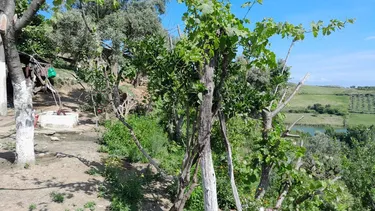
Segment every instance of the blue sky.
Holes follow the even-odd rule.
[[[262,5],[255,5],[247,16],[253,22],[259,21],[266,17],[272,18],[276,21],[286,21],[296,24],[304,24],[307,28],[312,21],[322,20],[326,22],[332,19],[344,20],[348,18],[355,18],[357,22],[349,25],[341,31],[335,32],[329,36],[314,38],[310,35],[303,41],[296,44],[293,48],[288,63],[292,68],[291,81],[297,82],[309,71],[310,77],[306,84],[317,85],[333,85],[348,86],[355,85],[365,86],[363,85],[375,86],[375,0],[360,0],[360,1],[348,0],[264,0]],[[175,0],[170,0],[167,6],[166,14],[161,16],[164,27],[172,34],[177,35],[177,25],[183,28],[184,24],[181,18],[186,9],[184,5],[179,3]],[[271,49],[277,54],[278,58],[284,58],[290,45],[290,40],[283,40],[276,36],[272,41]],[[243,18],[247,10],[240,6],[248,0],[231,0],[232,8],[232,12],[239,18]],[[46,0],[50,5],[53,0]],[[47,16],[51,15],[47,13],[43,14]]]
[[[342,86],[361,85],[366,85],[375,86],[375,0],[363,0],[359,1],[347,0],[264,0],[262,5],[255,5],[247,16],[252,22],[259,21],[266,17],[270,17],[277,21],[287,21],[296,24],[301,23],[308,27],[311,21],[316,21],[320,20],[327,21],[334,19],[344,20],[348,18],[355,18],[356,22],[340,31],[334,33],[329,36],[314,38],[309,36],[303,41],[296,44],[293,49],[288,62],[292,69],[291,81],[295,82],[302,78],[308,71],[311,75],[309,80],[305,83],[315,85],[338,85]],[[166,29],[170,29],[170,33],[176,34],[176,26],[184,27],[184,22],[181,20],[182,14],[187,10],[183,4],[178,4],[176,0],[171,0],[167,7],[167,13],[161,17],[163,24]],[[284,58],[290,45],[290,40],[283,40],[275,36],[272,40],[271,49],[276,53],[279,58]],[[242,9],[241,6],[246,0],[231,0],[232,11],[236,16],[240,18],[244,17],[247,9]]]

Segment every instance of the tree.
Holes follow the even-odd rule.
[[[27,163],[31,164],[35,162],[34,145],[34,129],[33,125],[34,119],[33,115],[32,94],[32,82],[28,79],[25,78],[20,61],[16,44],[17,37],[23,28],[28,25],[41,6],[44,4],[45,0],[33,0],[19,19],[15,14],[16,6],[14,0],[6,0],[2,2],[2,10],[0,15],[7,19],[5,30],[1,32],[1,36],[4,45],[7,67],[11,77],[14,93],[15,121],[16,119],[16,143],[17,163],[23,165]]]

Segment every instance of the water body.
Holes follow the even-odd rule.
[[[292,131],[300,131],[311,134],[313,136],[318,132],[324,133],[325,131],[325,127],[321,126],[309,126],[297,125],[293,127]],[[335,130],[335,132],[345,132],[348,130],[345,128],[334,128]]]

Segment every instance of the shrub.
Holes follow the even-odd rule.
[[[143,147],[149,153],[151,157],[161,157],[166,156],[167,152],[168,139],[162,128],[158,124],[157,120],[148,116],[143,116],[139,117],[135,115],[131,115],[133,116],[129,116],[128,123],[132,126],[137,137],[141,143]],[[116,121],[117,122],[108,122],[105,124],[106,132],[104,133],[102,143],[106,146],[101,149],[106,151],[110,154],[119,156],[123,156],[127,158],[132,162],[136,162],[140,161],[147,162],[147,161],[134,143],[128,129],[120,122]]]
[[[53,202],[59,203],[63,203],[64,201],[64,194],[55,192],[52,192],[50,195],[52,199]]]
[[[110,157],[105,162],[105,170],[104,174],[108,185],[107,193],[110,197],[112,202],[111,205],[111,210],[115,211],[134,210],[139,210],[140,203],[143,198],[143,190],[142,186],[143,182],[143,177],[139,176],[136,172],[132,171],[127,172],[123,167],[123,162],[120,158]]]

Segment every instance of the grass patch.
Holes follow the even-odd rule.
[[[37,208],[36,204],[32,204],[30,205],[28,210],[31,211],[38,209]]]
[[[351,113],[349,116],[348,120],[348,124],[351,126],[358,125],[364,125],[368,126],[375,125],[375,114],[359,114]]]
[[[310,125],[321,126],[326,125],[339,126],[343,126],[343,122],[344,120],[342,116],[331,115],[327,114],[323,114],[303,113],[286,113],[286,116],[285,123],[290,124],[294,122],[302,116],[305,116],[302,120],[297,123],[300,125]]]
[[[360,94],[375,93],[375,91],[373,90],[361,90],[350,88],[341,87],[337,87],[331,86],[333,87],[325,86],[313,86],[305,85],[303,86],[302,86],[299,92],[299,94],[310,95],[341,95],[348,94],[346,95],[355,94]],[[294,87],[296,86],[291,86]]]
[[[305,109],[309,106],[311,106],[318,103],[324,105],[331,105],[332,108],[339,108],[345,111],[349,110],[350,96],[342,95],[311,95],[297,94],[291,101],[288,106],[284,109],[286,111],[290,109]]]
[[[90,209],[88,210],[93,211],[95,210],[96,203],[92,201],[88,202],[84,205],[85,210],[86,209]]]
[[[101,171],[99,169],[92,167],[90,167],[90,169],[86,171],[85,172],[85,173],[90,175],[95,176],[101,175]]]

